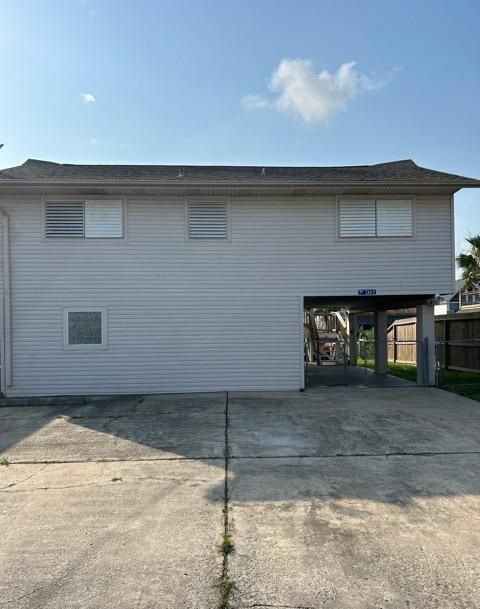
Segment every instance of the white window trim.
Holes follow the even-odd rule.
[[[107,308],[103,307],[104,308],[92,306],[93,307],[65,307],[63,310],[63,348],[66,350],[85,350],[89,351],[96,350],[103,350],[108,348],[107,331],[108,316],[107,315]],[[102,344],[69,344],[68,339],[69,339],[68,330],[68,314],[71,312],[100,312],[102,315]]]
[[[81,197],[70,195],[61,196],[56,195],[54,196],[46,196],[42,197],[42,241],[50,243],[62,243],[75,241],[77,243],[87,243],[118,242],[127,241],[128,200],[124,197],[114,196],[95,196]],[[78,236],[50,237],[46,235],[46,206],[47,202],[80,202],[84,204],[87,201],[122,201],[123,225],[123,237],[92,237]]]
[[[336,232],[335,241],[343,241],[362,242],[368,240],[382,241],[403,240],[416,240],[416,195],[382,195],[377,195],[336,195],[335,213],[336,217],[335,220]],[[412,235],[396,236],[340,236],[340,200],[375,200],[408,200],[412,202]]]
[[[200,244],[204,242],[209,244],[216,243],[227,243],[231,242],[231,205],[229,197],[209,196],[203,197],[185,197],[184,206],[184,236],[185,242],[193,244]],[[207,237],[199,238],[192,238],[189,234],[189,203],[224,203],[226,206],[226,237],[224,238]]]

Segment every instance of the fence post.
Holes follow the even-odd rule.
[[[436,364],[435,369],[435,386],[438,387],[440,386],[440,379],[442,363],[443,354],[442,349],[445,343],[439,342],[435,342],[435,360]]]
[[[428,346],[429,348],[428,342],[428,338],[424,336],[422,343],[422,384],[426,387],[428,384]]]
[[[444,341],[443,366],[445,370],[447,370],[449,365],[448,358],[448,336],[447,332],[449,331],[449,325],[447,320],[445,318],[444,323]]]

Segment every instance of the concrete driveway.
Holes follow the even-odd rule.
[[[236,583],[228,602],[232,608],[356,609],[480,607],[480,404],[439,390],[408,386],[391,388],[330,388],[305,393],[157,396],[99,401],[81,406],[8,407],[0,409],[0,458],[6,456],[10,465],[0,467],[0,510],[1,544],[0,605],[14,609],[101,609],[208,608],[220,607],[222,577]],[[227,520],[235,551],[224,557],[218,549]]]

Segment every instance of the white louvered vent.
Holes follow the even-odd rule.
[[[85,203],[85,237],[90,238],[119,238],[123,237],[123,201],[87,200]]]
[[[47,201],[45,205],[45,231],[46,237],[70,237],[93,238],[122,238],[124,233],[123,206],[123,201],[97,200],[89,200],[85,201]]]
[[[409,237],[413,235],[413,202],[409,199],[378,199],[374,200],[352,199],[345,199],[339,201],[339,237]]]
[[[219,202],[193,202],[188,204],[188,232],[189,238],[195,239],[199,238],[218,239],[227,239],[227,204]]]
[[[45,213],[46,237],[84,237],[84,206],[83,202],[55,202],[46,202]]]
[[[412,200],[377,200],[377,236],[412,236],[413,230]]]
[[[355,237],[376,236],[376,223],[375,200],[341,200],[339,204],[339,231],[340,237]]]

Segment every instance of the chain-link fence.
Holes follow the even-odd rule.
[[[426,360],[425,345],[420,341],[398,341],[393,340],[377,341],[373,339],[360,339],[351,343],[340,338],[334,341],[319,341],[318,348],[319,357],[317,361],[311,361],[306,358],[306,385],[311,387],[318,386],[352,385],[375,386],[405,386],[417,382],[416,363],[416,356],[417,350]],[[376,357],[377,351],[384,365],[379,369],[376,365]],[[388,357],[388,366],[385,368],[385,361]]]
[[[428,366],[428,343],[420,340],[398,340],[390,339],[383,341],[368,340],[360,339],[357,343],[357,365],[387,376],[383,383],[389,383],[395,386],[399,384],[397,379],[404,381],[402,385],[409,383],[415,383],[419,380],[421,384],[428,384],[427,372]],[[421,359],[425,378],[417,380],[417,353]],[[382,365],[377,366],[376,357],[378,351]],[[385,369],[385,351],[387,364]]]
[[[440,388],[460,394],[480,401],[480,338],[437,341],[434,345],[425,340],[396,340],[376,341],[372,339],[359,339],[355,344],[355,349],[346,341],[339,338],[335,340],[319,341],[318,348],[318,362],[311,362],[306,357],[306,387],[345,385],[394,386],[411,384],[430,385],[432,380],[428,378],[428,360],[433,348],[435,355],[435,385]],[[378,370],[376,363],[376,353],[380,351],[384,355],[387,350],[388,368]],[[420,360],[424,378],[417,379],[417,365]],[[375,374],[376,369],[383,374]]]

